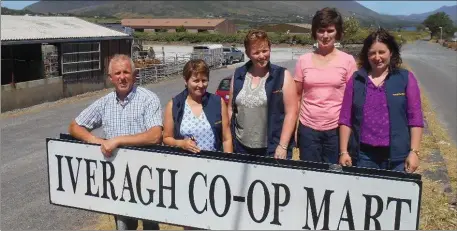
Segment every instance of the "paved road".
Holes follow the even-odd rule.
[[[57,229],[61,230],[70,229],[79,229],[96,223],[97,214],[90,212],[50,205],[49,201],[45,141],[45,137],[55,137],[62,133],[66,133],[69,121],[99,96],[78,100],[69,100],[65,103],[54,104],[50,103],[30,113],[25,113],[18,116],[1,119],[1,223],[0,229],[8,230],[13,229]],[[184,83],[181,77],[152,85],[146,86],[158,95],[163,107],[175,95],[184,88]],[[214,93],[219,82],[222,78],[233,74],[234,68],[211,71],[209,91]],[[289,68],[293,68],[295,63],[291,61],[283,63],[277,63]]]
[[[402,52],[402,59],[412,68],[418,79],[422,88],[427,94],[435,111],[443,125],[447,128],[452,140],[457,143],[457,61],[457,52],[443,47],[435,43],[431,43],[424,41],[417,42],[404,46]]]

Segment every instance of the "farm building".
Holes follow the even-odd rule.
[[[213,33],[217,32],[218,33],[229,34],[236,33],[236,27],[234,23],[228,20],[220,18],[214,19],[185,19],[171,18],[167,19],[161,18],[157,18],[153,19],[122,19],[121,24],[126,27],[129,27],[138,31],[161,32],[175,32],[179,28],[184,28],[186,32],[193,33],[199,33],[204,32]]]
[[[6,111],[30,106],[44,102],[57,100],[61,98],[72,96],[91,91],[102,89],[111,86],[107,78],[109,58],[118,53],[131,55],[131,46],[133,38],[127,34],[113,30],[73,17],[49,17],[1,15],[1,22],[1,102],[1,110]]]
[[[295,23],[284,23],[280,24],[275,24],[263,25],[258,28],[264,30],[267,32],[285,33],[294,34],[307,34],[311,33],[311,24]]]

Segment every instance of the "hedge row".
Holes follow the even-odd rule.
[[[233,34],[221,34],[199,33],[188,33],[184,32],[174,33],[164,33],[142,32],[135,32],[133,36],[137,39],[161,42],[178,42],[201,43],[235,43],[242,44],[246,33],[244,32]],[[270,39],[273,44],[294,44],[309,45],[314,43],[314,41],[309,34],[299,35],[295,35],[280,33],[268,33]],[[357,33],[349,36],[345,36],[341,42],[344,44],[361,44],[365,38],[369,35],[370,31],[368,30],[360,29]],[[403,36],[399,37],[397,33],[395,34],[401,43],[415,39],[420,39],[422,35],[416,32],[417,33],[407,33]],[[398,33],[403,34],[404,33],[400,32]]]

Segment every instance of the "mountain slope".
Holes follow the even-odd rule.
[[[326,6],[335,7],[345,16],[353,15],[359,19],[364,24],[383,25],[398,24],[398,18],[391,16],[381,15],[361,5],[355,1],[126,1],[122,2],[116,1],[41,1],[26,7],[26,9],[35,12],[45,13],[49,12],[54,13],[70,13],[85,16],[115,16],[120,18],[131,17],[222,17],[246,21],[270,23],[289,22],[309,22],[316,11]],[[405,21],[402,23],[411,23]]]
[[[418,14],[413,14],[406,16],[396,16],[405,20],[408,20],[422,22],[429,16],[438,12],[444,12],[450,16],[451,20],[453,20],[455,23],[457,20],[457,5],[453,5],[455,6],[443,6],[436,10],[424,13]]]

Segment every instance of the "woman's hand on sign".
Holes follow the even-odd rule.
[[[414,173],[417,169],[419,165],[419,160],[418,156],[415,152],[411,151],[405,161],[405,171],[408,173]]]
[[[196,153],[200,152],[200,148],[197,145],[196,141],[193,140],[195,139],[187,138],[183,140],[182,140],[180,145],[179,146],[185,150],[195,153]]]
[[[279,145],[278,145],[275,151],[274,158],[279,159],[286,159],[287,154],[287,150],[286,150],[282,147]]]
[[[352,166],[352,159],[349,154],[348,152],[342,152],[339,157],[339,164],[342,166],[348,166],[348,167]]]
[[[109,157],[111,157],[112,153],[119,145],[119,143],[117,139],[116,138],[112,138],[112,139],[102,141],[101,144],[101,150],[104,156]]]

